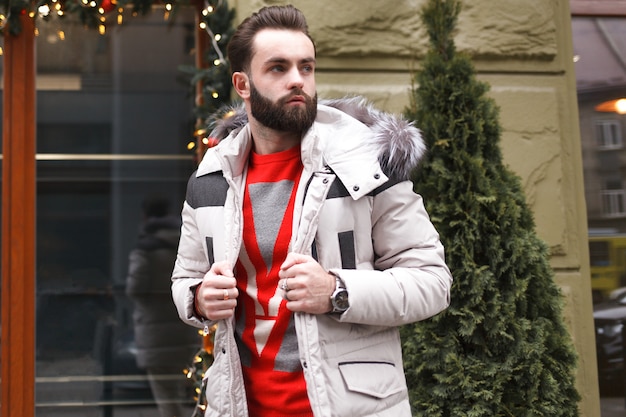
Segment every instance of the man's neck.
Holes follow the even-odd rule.
[[[287,132],[280,132],[266,127],[257,122],[251,122],[251,130],[253,142],[253,149],[255,153],[263,155],[264,154],[269,154],[287,150],[301,143],[301,136],[299,133]]]

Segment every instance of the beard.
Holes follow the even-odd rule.
[[[302,135],[310,128],[315,120],[317,112],[317,93],[312,97],[303,92],[301,89],[297,89],[287,96],[281,98],[274,102],[261,94],[250,80],[250,87],[251,93],[250,100],[252,116],[259,122],[268,128],[282,132],[290,132]],[[305,98],[305,105],[303,109],[301,106],[287,106],[286,104],[294,95],[299,95]]]

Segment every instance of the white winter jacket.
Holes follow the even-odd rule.
[[[444,249],[418,195],[413,192],[409,173],[425,150],[418,130],[403,120],[375,110],[358,98],[325,102],[319,105],[316,121],[303,138],[301,148],[304,167],[296,198],[291,250],[315,257],[324,268],[340,276],[348,289],[350,306],[341,316],[295,313],[295,320],[300,357],[312,409],[316,417],[380,416],[401,417],[411,415],[403,366],[398,326],[433,316],[447,307],[452,278],[444,259]],[[242,242],[242,208],[247,156],[252,148],[249,126],[237,127],[217,146],[208,150],[197,171],[190,179],[182,213],[183,224],[177,260],[172,279],[173,298],[182,320],[196,327],[211,325],[194,315],[194,290],[215,261],[227,260],[234,268]],[[234,337],[234,321],[219,321],[215,337],[214,363],[206,374],[208,406],[205,416],[248,416],[240,361]],[[244,124],[240,114],[233,123]]]

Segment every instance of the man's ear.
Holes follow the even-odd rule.
[[[250,84],[249,79],[247,74],[243,72],[234,72],[232,76],[232,83],[238,95],[243,99],[249,98],[250,94]]]

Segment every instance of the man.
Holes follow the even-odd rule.
[[[151,390],[161,417],[176,417],[190,414],[189,408],[184,406],[190,399],[191,385],[182,372],[198,349],[201,341],[197,331],[181,322],[171,301],[171,294],[169,286],[170,270],[176,258],[180,231],[180,216],[170,214],[170,201],[161,195],[150,195],[143,200],[142,207],[143,218],[136,246],[129,254],[129,269],[127,278],[126,293],[133,302],[134,337],[136,346],[136,360],[138,367],[146,370]],[[180,377],[172,379],[172,375]]]
[[[188,185],[178,257],[172,279],[173,296],[182,320],[192,325],[207,328],[216,322],[214,363],[206,375],[208,407],[205,416],[411,416],[403,369],[398,326],[435,315],[448,306],[451,275],[445,264],[443,248],[418,195],[413,193],[409,173],[424,150],[419,131],[406,122],[376,111],[357,99],[339,100],[318,105],[315,81],[315,48],[302,13],[291,6],[274,6],[261,9],[241,23],[228,47],[233,86],[243,101],[246,110],[218,127],[215,135],[228,134],[216,147],[209,149]]]

